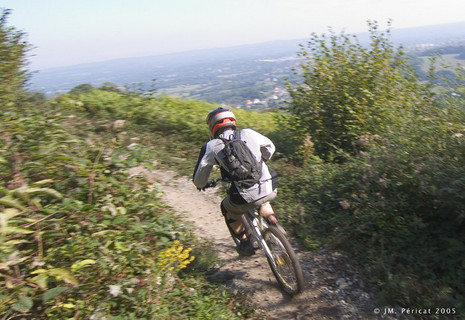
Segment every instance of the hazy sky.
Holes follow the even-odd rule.
[[[330,27],[337,32],[353,33],[367,31],[366,20],[377,20],[382,27],[391,18],[395,29],[408,27],[465,21],[465,0],[459,0],[78,0],[0,0],[0,7],[14,10],[9,17],[9,25],[27,33],[27,41],[36,47],[32,52],[30,68],[34,70],[125,57],[149,56],[182,51],[264,42],[272,40],[307,39],[312,32],[323,33]]]

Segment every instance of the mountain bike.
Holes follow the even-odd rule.
[[[271,224],[255,210],[250,210],[241,217],[246,230],[247,235],[256,248],[260,248],[264,251],[270,267],[276,279],[284,291],[290,295],[294,295],[302,291],[304,287],[304,277],[300,263],[290,242],[287,237],[286,232],[279,224]],[[228,183],[230,182],[220,179],[216,179],[211,181],[207,184],[206,188],[215,187],[218,182],[223,182]],[[231,233],[237,246],[240,241]]]

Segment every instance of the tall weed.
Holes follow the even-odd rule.
[[[189,227],[180,223],[178,215],[160,201],[160,190],[156,184],[150,184],[142,177],[131,177],[126,172],[127,168],[154,159],[146,159],[153,153],[139,145],[129,146],[128,132],[110,132],[100,135],[91,129],[95,121],[113,123],[112,118],[121,116],[108,108],[115,100],[107,105],[103,99],[89,116],[90,120],[72,114],[80,107],[80,101],[66,98],[43,109],[31,104],[27,110],[12,105],[2,110],[3,125],[0,131],[0,284],[0,313],[4,318],[29,317],[37,319],[92,318],[136,319],[169,318],[176,312],[180,319],[197,319],[202,313],[230,319],[241,318],[235,314],[248,309],[228,306],[237,299],[219,288],[208,285],[201,275],[181,274],[180,270],[196,261],[192,250],[199,246]],[[171,307],[176,302],[176,311]]]

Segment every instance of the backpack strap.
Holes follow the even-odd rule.
[[[236,130],[234,138],[236,139],[240,139],[241,137],[241,130]]]

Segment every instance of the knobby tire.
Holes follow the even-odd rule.
[[[274,257],[272,258],[267,256],[268,262],[276,279],[286,293],[294,295],[302,291],[304,286],[304,278],[300,263],[296,255],[292,246],[287,238],[276,225],[269,225],[267,230],[264,231],[263,236]],[[274,258],[275,264],[270,260]]]

